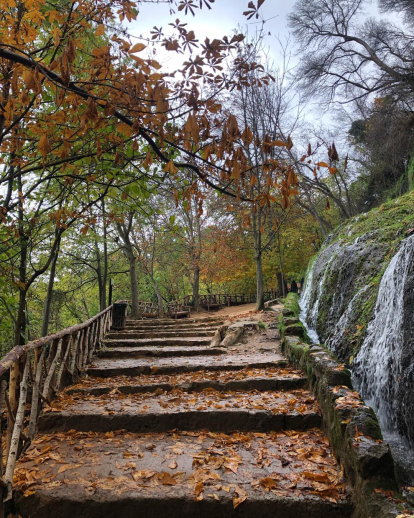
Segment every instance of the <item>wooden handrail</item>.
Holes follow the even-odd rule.
[[[54,340],[59,340],[65,336],[74,334],[74,333],[84,329],[89,326],[98,319],[110,311],[112,311],[112,306],[110,306],[100,313],[83,323],[65,329],[59,332],[33,341],[21,346],[16,346],[0,360],[0,377],[10,368],[10,366],[20,359],[27,351],[41,347]]]
[[[43,406],[49,403],[62,388],[75,382],[91,361],[94,351],[100,348],[105,334],[112,326],[113,305],[84,322],[26,344],[14,347],[0,362],[0,376],[4,377],[10,371],[9,384],[7,378],[2,380],[0,386],[0,416],[5,409],[7,416],[6,453],[0,448],[0,512],[3,507],[2,501],[6,502],[12,498],[12,484],[16,461],[21,453],[25,451],[36,433],[38,419]],[[3,473],[4,452],[6,456],[6,469]],[[0,424],[0,444],[2,444],[2,430]],[[29,420],[24,418],[30,414]]]

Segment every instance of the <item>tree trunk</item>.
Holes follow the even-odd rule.
[[[264,282],[263,275],[262,252],[261,218],[261,213],[259,208],[255,212],[254,207],[251,214],[252,218],[253,239],[254,243],[254,251],[256,270],[256,310],[260,311],[264,309]]]
[[[283,298],[285,298],[288,292],[288,290],[285,278],[283,272],[283,264],[281,246],[280,234],[279,230],[277,234],[278,242],[278,250],[279,262],[280,272],[277,273],[278,286],[280,291]]]
[[[255,260],[256,266],[256,289],[257,293],[256,300],[256,311],[260,311],[264,309],[264,290],[263,273],[262,254],[256,256]]]
[[[49,277],[46,299],[44,304],[43,315],[43,319],[41,333],[41,337],[47,336],[49,324],[50,316],[51,305],[53,297],[53,290],[56,271],[56,267],[59,253],[59,244],[52,258]],[[60,240],[57,235],[57,232],[55,232],[55,238]]]
[[[164,317],[164,303],[163,298],[157,284],[155,280],[152,276],[150,276],[153,286],[155,293],[156,293],[159,310],[159,317],[162,318]]]
[[[26,284],[27,264],[27,237],[25,236],[23,224],[24,218],[22,194],[22,180],[20,170],[17,180],[18,180],[19,202],[18,211],[20,250],[19,275],[19,302],[17,318],[16,319],[14,345],[22,345],[25,343],[26,323],[26,308],[27,288]],[[9,390],[9,399],[11,411],[15,414],[17,411],[19,396],[19,385],[20,379],[19,362],[15,362],[10,369]],[[9,416],[7,431],[7,457],[8,455],[13,432],[13,427],[12,420]]]
[[[288,290],[285,278],[284,277],[283,272],[277,272],[278,292],[278,296],[280,296],[284,298],[286,297]]]
[[[136,265],[137,261],[134,253],[133,246],[130,239],[130,234],[132,227],[134,213],[130,212],[127,226],[117,223],[117,230],[123,242],[123,249],[129,263],[130,282],[131,290],[131,301],[132,305],[130,318],[137,319],[141,318],[141,314],[139,306],[139,297],[137,273],[137,267]]]
[[[103,230],[103,239],[104,237],[103,246],[104,247],[103,254],[103,261],[102,284],[102,290],[100,302],[102,312],[107,306],[107,289],[108,267],[108,258],[107,235],[106,213],[105,210],[105,202],[102,198],[102,208]]]
[[[195,311],[198,311],[200,307],[199,289],[200,285],[200,270],[199,266],[195,266],[193,270],[193,274],[192,291],[194,306]]]
[[[141,318],[140,310],[139,305],[139,297],[138,284],[136,262],[136,258],[134,254],[131,245],[131,248],[127,250],[127,255],[129,262],[130,283],[131,287],[131,296],[132,306],[130,318],[137,319]]]

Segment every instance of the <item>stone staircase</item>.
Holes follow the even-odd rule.
[[[271,329],[247,336],[244,344],[230,348],[213,348],[209,345],[216,329],[224,323],[218,317],[204,319],[141,321],[129,322],[125,331],[112,331],[107,335],[104,346],[87,370],[88,377],[61,393],[40,418],[38,434],[16,469],[16,498],[21,518],[101,518],[234,517],[346,517],[352,515],[352,506],[340,468],[336,462],[328,441],[321,430],[321,418],[317,404],[306,388],[307,380],[305,375],[289,366],[278,347],[277,332]]]

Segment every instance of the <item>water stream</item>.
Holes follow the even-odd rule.
[[[407,301],[404,297],[410,287],[408,278],[412,279],[414,266],[414,235],[403,241],[385,271],[380,284],[372,320],[368,324],[366,335],[362,345],[353,363],[352,369],[354,387],[360,392],[366,403],[376,411],[385,438],[390,444],[399,467],[399,473],[401,480],[410,485],[414,485],[414,445],[398,434],[398,430],[407,430],[413,417],[407,416],[407,412],[412,412],[412,405],[406,401],[411,397],[406,387],[412,387],[409,376],[414,367],[412,351],[414,344],[414,337],[412,336],[414,307],[407,310]],[[305,287],[300,302],[302,319],[313,342],[318,342],[318,335],[316,329],[319,302],[323,292],[323,284],[326,274],[319,277],[319,283],[314,277],[314,268],[308,273]],[[348,326],[353,306],[367,285],[354,296],[337,322],[330,339],[325,344],[335,352],[341,347],[341,337]],[[324,267],[327,273],[329,268],[329,261]],[[408,436],[413,432],[408,429]],[[405,408],[405,412],[400,409]]]
[[[299,300],[299,304],[301,311],[299,317],[305,328],[310,339],[312,343],[318,343],[320,342],[318,334],[316,330],[308,324],[307,320],[310,312],[310,307],[312,292],[312,288],[314,272],[314,267],[308,269],[305,279],[305,286],[303,291]]]
[[[384,430],[391,431],[396,430],[396,415],[397,393],[402,366],[401,356],[403,350],[402,345],[404,338],[403,328],[404,310],[404,303],[403,294],[410,266],[412,266],[414,255],[414,235],[403,242],[397,254],[393,257],[382,278],[380,285],[374,313],[374,317],[368,325],[366,336],[353,365],[353,372],[357,388],[366,400],[370,402],[377,414]]]

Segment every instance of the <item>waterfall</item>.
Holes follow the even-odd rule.
[[[316,266],[320,256],[318,258],[310,269],[308,268],[305,280],[305,288],[299,301],[300,309],[301,307],[300,319],[303,324],[312,343],[320,343],[320,339],[316,330],[320,301],[322,297],[325,286],[325,282],[331,262],[335,259],[335,252],[336,246],[325,249],[328,259],[323,269],[316,287],[314,286],[317,279],[315,279]]]
[[[354,384],[369,405],[376,411],[383,429],[387,431],[394,431],[398,428],[397,409],[398,403],[397,394],[402,373],[402,356],[404,348],[404,290],[406,286],[408,277],[412,271],[414,258],[414,235],[403,241],[397,254],[393,257],[382,278],[380,285],[373,318],[367,328],[367,333],[360,350],[355,359],[353,367]]]
[[[307,323],[307,319],[310,312],[311,301],[312,297],[313,280],[314,274],[314,270],[313,266],[309,266],[305,278],[305,286],[300,297],[299,302],[300,307],[301,311],[299,317],[305,328],[310,339],[314,343],[319,343],[319,337],[315,329],[310,327]]]
[[[369,285],[366,285],[356,293],[349,303],[347,307],[340,318],[335,325],[334,329],[330,336],[325,343],[326,346],[336,354],[340,353],[340,349],[342,344],[343,337],[347,329],[352,326],[353,313],[355,308],[356,304],[363,294],[369,289]]]

